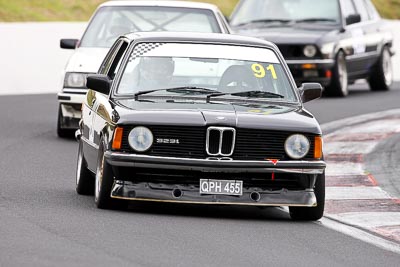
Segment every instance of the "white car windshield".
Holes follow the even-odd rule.
[[[150,90],[162,90],[148,93],[165,95],[176,94],[184,95],[205,94],[232,94],[239,97],[271,98],[293,102],[297,101],[295,94],[287,76],[277,56],[273,50],[265,48],[212,44],[164,43],[139,43],[133,49],[122,75],[116,94],[121,95],[131,95]]]
[[[231,23],[232,26],[237,26],[254,22],[269,22],[280,21],[282,22],[301,21],[329,23],[334,23],[336,24],[340,22],[340,16],[338,0],[248,0],[243,2],[232,18]]]
[[[148,6],[147,7],[139,6],[119,6],[117,7],[103,7],[98,10],[93,17],[81,41],[80,47],[110,47],[119,36],[131,32],[163,31],[192,32],[221,33],[221,30],[213,12],[210,10],[193,8]]]

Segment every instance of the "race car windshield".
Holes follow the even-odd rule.
[[[109,48],[120,35],[132,32],[165,31],[188,32],[222,33],[218,23],[212,11],[204,9],[151,6],[152,7],[138,6],[127,6],[109,7],[101,7],[93,17],[82,39],[80,47],[100,47]]]
[[[206,95],[229,95],[233,97],[264,98],[278,99],[282,101],[297,102],[296,95],[283,68],[277,56],[271,49],[239,46],[204,44],[164,43],[140,43],[135,46],[124,69],[116,94],[125,96],[130,95],[152,95],[179,95],[183,96]]]
[[[280,21],[289,22],[287,21],[310,23],[338,24],[340,21],[340,16],[338,0],[256,0],[248,0],[242,2],[241,6],[232,18],[231,23],[232,26],[248,25],[254,23],[270,23]]]

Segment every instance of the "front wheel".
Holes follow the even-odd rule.
[[[103,142],[100,142],[97,165],[95,181],[95,202],[98,208],[103,209],[117,209],[117,208],[121,209],[126,207],[126,201],[119,200],[111,198],[111,192],[114,181],[114,176],[111,165],[106,162],[104,155],[105,150],[105,146]]]
[[[370,87],[371,91],[388,91],[393,82],[393,69],[392,65],[391,56],[389,49],[386,45],[382,51],[381,55],[372,72],[368,80]]]
[[[74,131],[70,129],[66,129],[62,127],[63,125],[64,117],[62,111],[61,105],[59,105],[58,115],[57,122],[57,133],[58,137],[63,138],[72,138],[74,135]]]
[[[325,88],[324,93],[325,95],[329,96],[333,96],[344,97],[348,95],[348,75],[345,55],[343,51],[339,51],[336,57],[336,60],[335,65],[333,69],[332,75],[332,79],[329,85]]]
[[[77,160],[76,175],[76,192],[81,195],[93,195],[94,191],[94,178],[91,172],[87,169],[87,165],[84,158],[83,151],[83,144],[81,140],[79,140],[78,156]]]
[[[316,196],[317,202],[317,206],[315,207],[289,207],[290,215],[293,220],[315,221],[320,219],[323,215],[324,211],[325,197],[325,174],[317,175],[317,179],[314,187],[314,191]]]

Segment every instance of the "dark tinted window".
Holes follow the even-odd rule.
[[[357,11],[361,16],[361,21],[366,21],[370,20],[370,18],[367,9],[365,5],[365,1],[363,0],[354,0],[354,1]]]
[[[118,40],[120,41],[115,42],[111,48],[103,61],[102,65],[100,67],[99,73],[102,74],[107,74],[111,66],[113,60],[116,54],[121,46],[123,42],[123,40]]]

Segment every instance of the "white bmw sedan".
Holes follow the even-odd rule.
[[[165,31],[184,32],[230,33],[229,26],[221,12],[215,5],[182,1],[110,1],[100,5],[93,15],[81,39],[61,39],[60,47],[66,49],[75,49],[75,53],[71,57],[66,65],[62,90],[58,95],[59,107],[57,125],[57,133],[59,137],[65,137],[72,136],[78,126],[81,115],[81,105],[87,90],[85,82],[88,74],[97,72],[99,67],[112,44],[120,35],[131,32]]]

